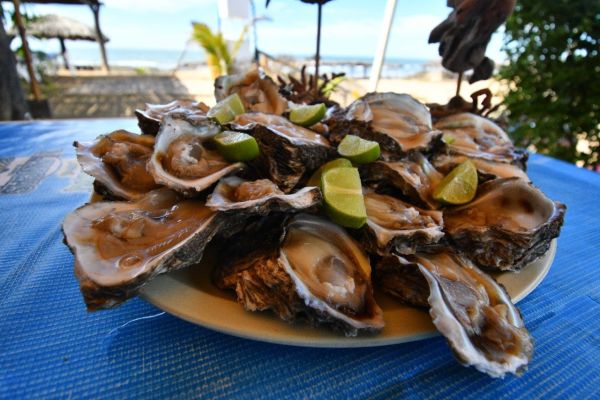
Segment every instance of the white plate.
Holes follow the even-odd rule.
[[[210,281],[210,274],[216,255],[208,250],[206,256],[201,264],[160,276],[149,283],[142,292],[142,298],[164,311],[188,321],[210,329],[240,337],[262,341],[289,345],[334,348],[380,346],[419,340],[437,335],[427,311],[406,306],[386,295],[379,292],[376,296],[377,301],[384,311],[385,327],[378,335],[349,338],[323,328],[316,328],[301,322],[289,324],[279,319],[269,312],[247,312],[235,300],[234,294],[217,289]],[[545,255],[516,273],[507,272],[497,275],[497,280],[504,285],[514,302],[518,302],[534,290],[548,273],[556,252],[556,240],[553,240],[550,248]]]

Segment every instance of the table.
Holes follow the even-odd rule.
[[[138,131],[133,119],[108,119],[0,123],[0,365],[0,398],[161,398],[335,398],[491,398],[598,398],[600,394],[600,203],[600,175],[542,156],[532,155],[529,166],[531,179],[550,197],[569,205],[554,264],[544,282],[519,305],[536,345],[533,360],[525,376],[495,380],[458,364],[441,337],[400,345],[359,349],[316,349],[274,345],[236,338],[199,327],[171,316],[137,298],[112,311],[86,313],[72,269],[72,256],[62,241],[61,223],[64,215],[88,200],[91,180],[80,174],[71,144],[75,140],[92,140],[96,135],[120,128]]]

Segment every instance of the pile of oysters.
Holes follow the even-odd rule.
[[[531,183],[525,171],[527,153],[515,148],[506,133],[495,122],[474,114],[460,113],[433,120],[427,107],[407,94],[369,93],[346,107],[332,106],[323,120],[307,128],[296,125],[286,117],[295,105],[284,97],[272,79],[255,69],[246,74],[219,77],[214,84],[217,102],[237,92],[246,110],[223,126],[207,116],[211,109],[201,102],[177,101],[136,111],[142,135],[121,130],[99,136],[93,143],[73,143],[83,171],[95,178],[94,190],[103,200],[84,205],[67,215],[63,224],[65,241],[75,256],[75,271],[88,311],[113,307],[138,294],[147,282],[158,275],[199,263],[209,241],[221,248],[212,277],[216,287],[231,291],[247,311],[270,310],[285,321],[301,320],[349,335],[375,334],[384,328],[384,315],[373,294],[380,290],[407,304],[428,309],[436,328],[446,339],[459,361],[495,377],[523,372],[532,356],[533,342],[519,312],[504,289],[486,272],[519,270],[544,254],[559,233],[566,207],[549,199]],[[325,163],[338,157],[336,147],[348,133],[380,143],[380,159],[359,167],[368,222],[360,229],[347,229],[332,222],[323,210],[323,195],[318,187],[306,185],[310,176]],[[433,199],[432,190],[450,170],[469,158],[476,166],[480,183],[475,198],[462,206],[444,206]],[[223,130],[244,132],[255,138],[261,154],[250,162],[229,162],[218,153],[210,139]]]

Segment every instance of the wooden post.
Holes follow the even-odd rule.
[[[23,22],[22,17],[20,13],[20,0],[13,0],[14,9],[14,13],[15,19],[22,42],[22,46],[24,51],[25,59],[30,80],[31,91],[36,102],[42,99],[41,91],[34,72],[31,54],[29,48],[26,36],[25,28]]]
[[[318,16],[317,39],[317,43],[315,59],[315,85],[314,90],[316,96],[318,93],[319,72],[320,56],[320,47],[321,33],[322,11],[322,4],[318,2]]]
[[[65,38],[59,37],[60,44],[61,50],[61,55],[63,59],[65,69],[69,70],[70,69],[67,52],[64,39]]]
[[[102,70],[107,72],[111,70],[110,69],[108,64],[106,52],[102,33],[100,28],[99,17],[99,13],[100,3],[89,4],[94,16],[95,25],[96,39],[100,46],[101,55],[102,61]]]

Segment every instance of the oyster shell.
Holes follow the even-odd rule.
[[[62,224],[66,243],[75,256],[75,273],[79,281],[82,294],[89,311],[113,307],[136,295],[144,284],[157,275],[187,266],[200,260],[205,246],[217,231],[221,223],[216,213],[205,206],[202,200],[183,200],[176,192],[163,188],[150,192],[136,202],[99,202],[86,205],[68,214]]]
[[[438,172],[429,162],[424,156],[419,153],[413,153],[412,159],[408,159],[399,161],[377,161],[360,166],[359,170],[363,183],[373,187],[378,191],[399,191],[402,195],[415,204],[431,209],[436,209],[440,205],[432,197],[433,188],[443,179],[443,175]]]
[[[472,158],[478,158],[496,162],[513,163],[519,165],[524,169],[527,158],[527,153],[516,149],[507,134],[496,124],[488,119],[472,113],[459,113],[438,120],[434,125],[435,128],[443,132],[444,135],[452,140],[446,140],[446,145],[450,153],[462,155]]]
[[[286,225],[279,250],[261,250],[228,265],[218,275],[217,284],[221,287],[235,288],[240,303],[248,310],[274,310],[283,320],[292,321],[299,317],[305,316],[313,323],[341,330],[348,336],[354,336],[363,331],[372,332],[382,329],[384,324],[382,311],[374,300],[371,282],[371,270],[368,258],[343,229],[332,223],[311,215],[301,214],[290,219]]]
[[[230,176],[220,180],[212,194],[208,196],[206,206],[216,211],[236,213],[242,211],[247,215],[252,214],[268,214],[274,212],[296,212],[317,207],[321,201],[321,194],[319,189],[315,187],[307,187],[291,194],[285,194],[272,182],[267,179],[248,181],[235,176]]]
[[[289,192],[295,187],[305,174],[313,171],[335,155],[335,150],[324,137],[308,129],[299,126],[292,123],[284,117],[260,113],[245,113],[237,116],[232,125],[233,129],[248,132],[257,139],[260,149],[260,155],[252,164],[259,170],[262,176],[266,176],[285,192]]]
[[[225,160],[218,152],[207,147],[208,140],[221,131],[219,126],[210,122],[200,125],[194,125],[182,119],[175,119],[170,116],[166,116],[157,137],[153,153],[147,167],[156,182],[183,193],[190,193],[201,192],[215,183],[224,176],[242,169],[245,164],[239,163],[231,163]]]
[[[381,260],[377,266],[378,277],[385,291],[413,304],[423,305],[425,296],[434,325],[447,340],[456,357],[464,366],[471,366],[493,377],[503,377],[506,373],[519,374],[525,370],[533,352],[533,341],[523,322],[520,312],[512,303],[504,288],[483,272],[463,258],[448,251],[435,254],[420,254],[404,257],[390,255]]]
[[[378,141],[382,149],[396,156],[402,156],[412,151],[418,150],[423,151],[431,148],[441,133],[433,129],[431,116],[427,107],[407,94],[389,93],[370,93],[356,100],[345,110],[335,115],[328,121],[331,131],[330,136],[335,143],[339,142],[346,134],[354,134],[370,140]]]
[[[469,159],[473,162],[478,172],[479,181],[482,182],[498,178],[507,178],[514,177],[522,179],[526,181],[531,181],[525,171],[514,164],[487,160],[480,158],[471,158],[463,155],[441,154],[437,154],[433,156],[432,163],[436,169],[444,174],[448,173],[454,168],[463,162]]]
[[[204,103],[187,100],[175,100],[166,104],[146,104],[146,110],[135,109],[135,114],[138,120],[138,125],[144,134],[155,135],[158,133],[161,122],[167,114],[173,117],[187,120],[193,124],[200,124],[207,120],[206,114],[210,108]]]
[[[215,96],[217,101],[220,101],[232,94],[237,93],[240,97],[247,111],[258,112],[279,115],[283,114],[287,108],[288,104],[287,100],[279,93],[279,88],[277,84],[261,70],[255,68],[243,74],[229,75],[218,77],[215,81]]]
[[[430,248],[437,244],[444,237],[442,211],[429,211],[420,209],[391,196],[365,191],[364,198],[368,220],[366,224],[357,234],[363,246],[368,252],[383,255],[393,252],[399,254],[410,254]]]
[[[564,205],[550,200],[543,193],[528,182],[515,178],[490,180],[479,186],[477,197],[471,203],[444,211],[445,230],[453,245],[479,266],[487,269],[516,271],[542,255],[548,250],[552,239],[559,235],[566,209]]]
[[[146,164],[152,154],[155,140],[153,136],[135,134],[122,130],[118,130],[106,135],[101,136],[91,143],[74,142],[78,161],[83,171],[96,179],[95,184],[96,191],[106,197],[129,200],[139,199],[149,191],[160,187],[146,170]]]

